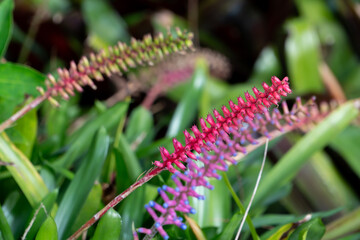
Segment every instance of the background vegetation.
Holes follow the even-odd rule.
[[[97,91],[88,88],[68,101],[59,100],[60,107],[56,108],[46,101],[38,108],[31,111],[0,135],[0,239],[9,240],[24,237],[28,239],[66,239],[106,204],[137,180],[142,173],[152,167],[152,162],[160,159],[159,146],[171,146],[173,136],[183,141],[182,131],[209,113],[265,81],[269,83],[271,76],[289,76],[293,92],[286,101],[292,103],[297,95],[306,100],[315,94],[317,102],[334,100],[342,102],[360,97],[360,2],[353,0],[281,0],[261,1],[247,0],[209,1],[160,1],[42,0],[21,1],[1,0],[0,8],[0,122],[6,121],[16,110],[39,95],[36,86],[44,86],[45,73],[56,73],[57,67],[68,67],[71,60],[79,61],[80,57],[115,44],[119,41],[130,43],[130,36],[140,38],[147,33],[164,32],[176,26],[193,31],[195,48],[209,48],[219,53],[190,54],[190,58],[176,55],[173,60],[132,70],[123,76],[114,76],[97,83]],[[343,110],[335,113],[332,119],[322,123],[307,135],[302,132],[290,133],[271,141],[263,177],[259,188],[258,197],[249,214],[261,239],[360,239],[360,187],[360,131],[355,110]],[[167,228],[171,239],[232,239],[242,219],[234,192],[246,206],[254,187],[261,163],[264,147],[260,146],[235,167],[231,167],[222,180],[213,182],[216,190],[203,192],[208,200],[192,204],[197,210],[186,232],[174,227]],[[137,226],[152,226],[152,221],[144,208],[145,203],[158,198],[157,188],[168,181],[171,174],[164,172],[133,193],[84,233],[83,239],[132,239],[132,222]],[[151,90],[159,93],[154,103],[142,104]],[[178,81],[159,85],[168,74]],[[245,224],[242,239],[251,239],[249,228]],[[312,219],[300,225],[308,212],[312,214]]]

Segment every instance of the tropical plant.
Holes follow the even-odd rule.
[[[225,7],[220,1],[188,2],[188,20],[168,10],[158,11],[155,3],[149,1],[147,14],[138,10],[137,0],[128,4],[137,8],[122,9],[115,1],[85,0],[79,2],[51,0],[46,2],[2,0],[0,4],[0,169],[0,240],[27,239],[103,239],[234,239],[295,239],[358,239],[360,228],[359,190],[360,164],[358,160],[360,135],[359,126],[360,101],[358,33],[354,27],[359,22],[358,3],[353,1],[298,0],[285,5],[275,11],[283,20],[270,16],[255,2],[247,1],[239,8],[234,2]],[[232,15],[240,8],[248,12],[245,29]],[[268,40],[254,35],[271,28]],[[31,24],[27,26],[27,12],[33,13]],[[176,12],[182,4],[166,7]],[[276,6],[277,1],[269,1],[268,7]],[[141,41],[129,35],[144,36]],[[245,42],[241,37],[245,31],[248,35]],[[227,22],[217,27],[218,20]],[[153,36],[147,33],[154,30]]]

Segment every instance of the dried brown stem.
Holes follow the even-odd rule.
[[[324,62],[319,65],[319,71],[322,79],[332,98],[337,101],[337,102],[342,103],[346,101],[346,97],[336,77],[329,67],[325,62]]]

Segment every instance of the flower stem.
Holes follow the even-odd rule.
[[[22,117],[28,112],[36,107],[49,97],[49,94],[45,94],[36,98],[31,102],[18,111],[0,125],[0,133],[7,129],[8,128],[16,121]]]
[[[102,209],[98,212],[89,220],[78,229],[73,235],[68,238],[68,240],[74,240],[81,236],[81,234],[89,228],[103,216],[109,209],[114,207],[129,195],[136,189],[144,184],[160,173],[160,172],[164,170],[164,169],[156,167],[152,169],[147,173],[139,180],[133,184],[132,185],[117,196]]]

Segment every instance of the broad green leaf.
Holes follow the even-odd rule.
[[[315,152],[321,149],[340,133],[353,119],[357,117],[359,113],[358,102],[349,101],[335,110],[327,117],[297,142],[281,159],[261,181],[253,202],[253,206],[255,206],[266,199],[267,196],[280,187],[291,181],[302,166]]]
[[[38,240],[57,240],[58,238],[57,228],[56,224],[54,220],[51,216],[49,216],[42,225],[38,233],[37,234],[35,239]]]
[[[71,226],[73,225],[93,186],[95,181],[99,175],[108,152],[109,142],[109,138],[104,127],[101,128],[93,138],[90,149],[75,176],[66,190],[58,209],[55,219],[58,227],[58,233],[60,239],[66,238],[70,233]]]
[[[122,223],[121,217],[119,213],[111,207],[106,213],[100,220],[96,228],[93,239],[91,240],[100,240],[104,239],[111,240],[118,240],[120,235]]]
[[[4,240],[14,240],[14,237],[11,231],[10,225],[9,224],[0,205],[0,233],[1,233]]]
[[[127,31],[127,27],[125,22],[117,12],[111,6],[108,1],[98,0],[84,0],[81,5],[82,5],[82,12],[86,23],[89,30],[90,38],[90,45],[98,49],[106,47],[110,45],[115,45],[118,41],[127,42],[129,41],[130,37]]]
[[[1,108],[0,117],[0,122],[4,121],[11,116],[14,110],[17,105],[23,102],[25,95],[38,96],[39,94],[35,87],[39,86],[43,86],[44,82],[45,76],[41,74],[35,70],[29,67],[22,65],[10,63],[2,63],[0,66],[0,110]]]
[[[117,104],[110,108],[106,111],[94,119],[89,121],[72,135],[68,141],[68,143],[70,146],[66,153],[52,164],[55,168],[59,167],[66,168],[70,167],[73,162],[77,158],[87,150],[88,150],[92,139],[98,129],[102,126],[104,126],[108,132],[117,125],[126,115],[127,110],[129,105],[129,101],[125,101]]]
[[[126,128],[125,135],[127,140],[130,144],[134,142],[140,141],[140,142],[136,144],[139,144],[145,141],[143,140],[149,139],[149,137],[151,137],[153,130],[154,126],[152,113],[148,110],[141,106],[140,106],[135,109],[132,112],[129,118],[128,124]]]
[[[305,240],[309,239],[314,240],[321,240],[325,232],[325,227],[320,218],[314,218],[316,219],[311,219],[311,220],[302,224],[298,227],[296,229],[289,237],[288,239],[291,240]]]
[[[12,13],[14,6],[13,0],[4,0],[0,2],[0,57],[1,59],[4,55],[7,49],[7,47],[10,41],[12,29],[13,21]]]
[[[331,143],[331,147],[335,149],[337,152],[341,154],[350,166],[353,171],[360,177],[360,163],[359,159],[360,153],[360,147],[359,149],[358,144],[360,141],[360,127],[350,126],[346,129],[335,138]]]
[[[73,233],[77,230],[87,221],[95,214],[101,209],[102,201],[102,189],[101,184],[97,184],[95,185],[94,185],[89,194],[81,210],[76,218],[76,220],[72,227],[71,228]]]
[[[285,49],[287,66],[289,70],[289,76],[294,90],[298,94],[302,94],[310,92],[315,93],[320,93],[323,89],[323,85],[319,73],[318,68],[320,61],[320,43],[318,37],[314,28],[311,24],[304,20],[299,18],[287,22],[286,27],[289,33],[289,35],[285,43]]]
[[[18,149],[23,153],[24,153],[27,158],[31,159],[32,152],[34,143],[36,139],[37,129],[37,117],[36,110],[32,108],[32,110],[26,113],[25,116],[16,121],[13,127],[6,130],[6,133],[11,140]],[[24,105],[30,103],[33,99],[28,99],[30,100],[25,101]],[[22,106],[15,108],[15,112],[21,108]]]
[[[26,236],[26,239],[33,239],[47,217],[47,214],[50,214],[53,207],[56,201],[58,194],[58,190],[56,189],[48,194],[41,202],[45,208],[46,210],[46,214],[44,209],[40,206],[40,204],[34,208],[28,220],[27,225],[28,226],[34,217],[37,211],[39,211],[38,212],[33,223],[29,231]]]
[[[190,125],[194,118],[198,107],[198,103],[200,99],[202,92],[204,86],[208,75],[208,68],[205,60],[199,59],[196,64],[195,70],[193,74],[192,83],[190,87],[185,94],[178,105],[174,113],[167,132],[167,137],[173,137],[177,135],[187,127]]]
[[[10,140],[6,134],[3,131],[0,135],[0,159],[5,162],[13,164],[6,167],[9,171],[32,206],[36,206],[47,194],[48,190],[43,180],[40,175],[32,164],[26,156],[18,149],[14,145]]]

